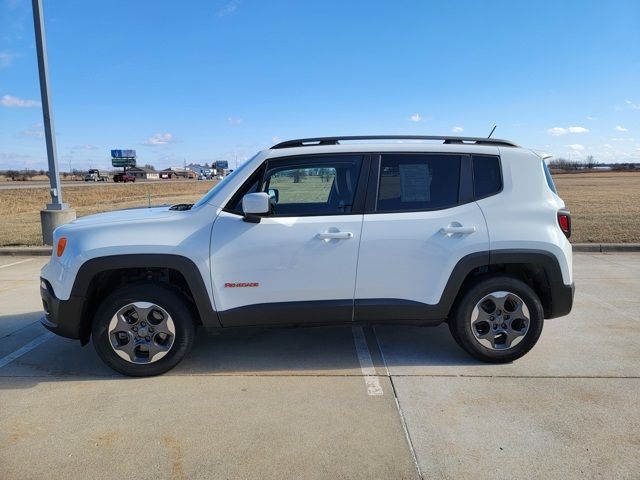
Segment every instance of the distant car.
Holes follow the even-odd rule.
[[[114,175],[113,180],[113,181],[117,183],[120,182],[125,183],[130,182],[134,182],[135,184],[136,179],[134,175],[129,174],[125,173],[118,173]]]
[[[108,181],[108,173],[102,172],[96,169],[90,169],[86,175],[85,174],[84,181],[86,182],[90,181],[97,182],[99,181],[104,182]]]
[[[204,174],[201,174],[199,175],[198,175],[197,179],[200,180],[206,180],[210,179]]]

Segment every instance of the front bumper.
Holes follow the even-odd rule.
[[[40,280],[40,292],[45,314],[40,320],[42,325],[49,330],[61,336],[73,339],[81,339],[82,313],[84,302],[84,297],[71,296],[68,300],[61,300],[57,298],[49,282],[42,277]]]

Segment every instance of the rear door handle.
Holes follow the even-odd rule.
[[[445,235],[460,234],[471,234],[476,232],[476,226],[448,226],[440,229],[440,233]]]
[[[349,239],[353,238],[353,233],[351,232],[323,232],[317,234],[317,238],[325,240],[340,239]]]

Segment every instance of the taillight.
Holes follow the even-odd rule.
[[[560,228],[567,238],[570,238],[571,234],[571,215],[568,210],[562,209],[564,210],[559,210],[557,214],[558,224]]]

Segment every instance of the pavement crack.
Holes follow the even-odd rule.
[[[390,382],[396,407],[405,436],[406,441],[411,454],[418,478],[424,480],[424,478],[418,461],[417,456],[404,414],[401,407],[394,382],[389,370],[386,360],[374,327],[372,328],[373,336],[375,340],[378,351],[382,360],[386,375]]]

